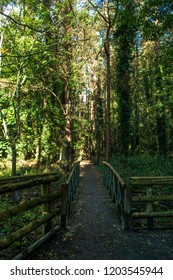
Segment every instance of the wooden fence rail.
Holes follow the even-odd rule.
[[[161,177],[130,177],[130,183],[126,184],[115,169],[107,162],[103,162],[104,170],[104,181],[115,204],[116,210],[124,229],[128,229],[147,228],[151,229],[155,228],[166,228],[173,227],[173,220],[172,222],[173,214],[173,176]],[[156,219],[160,219],[162,221],[156,223]],[[167,222],[166,226],[163,224]]]
[[[128,221],[130,213],[130,209],[129,207],[130,205],[129,186],[125,184],[123,180],[114,168],[108,163],[104,161],[103,163],[104,167],[104,181],[115,205],[117,213],[124,229],[128,229]]]
[[[31,179],[37,178],[41,178],[53,175],[58,175],[58,173],[54,172],[48,172],[50,173],[45,173],[39,174],[41,173],[36,174],[20,175],[13,176],[7,177],[1,177],[0,180],[0,185],[7,184],[9,184],[9,182],[19,182]]]
[[[29,200],[24,200],[19,204],[14,206],[10,206],[6,209],[0,212],[0,223],[7,219],[31,209],[36,207],[42,205],[41,215],[28,224],[17,230],[0,239],[0,249],[3,250],[7,248],[15,242],[22,239],[22,238],[36,229],[41,226],[43,228],[41,237],[22,252],[17,255],[14,259],[23,259],[37,248],[44,242],[46,241],[62,227],[65,228],[66,226],[66,217],[70,214],[71,205],[76,187],[79,181],[80,165],[79,161],[74,165],[65,183],[57,183],[61,176],[58,174],[47,174],[32,176],[21,178],[12,178],[10,183],[7,182],[6,178],[1,180],[0,185],[0,194],[3,195],[7,193],[12,193],[19,190],[28,189],[32,187],[38,186],[41,190],[39,195]],[[59,222],[54,226],[52,226],[52,221],[54,217],[59,217]],[[56,185],[56,190],[52,191],[51,184],[54,182]],[[53,209],[52,204],[56,202],[56,205]],[[16,181],[16,179],[20,179],[20,182]]]
[[[67,180],[61,187],[61,193],[62,201],[61,199],[62,208],[61,206],[62,211],[61,216],[61,226],[62,228],[66,228],[66,219],[70,214],[71,210],[71,206],[76,188],[79,182],[80,166],[79,162],[77,162],[73,167],[69,175]]]
[[[135,222],[137,219],[137,224],[142,223],[142,227],[151,229],[154,228],[167,228],[173,226],[172,222],[173,212],[173,176],[167,176],[163,177],[159,176],[160,177],[131,177],[131,183],[130,181],[131,189],[131,197],[130,212],[131,212],[129,224],[132,229],[136,227]]]

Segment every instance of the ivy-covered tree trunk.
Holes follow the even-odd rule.
[[[65,109],[66,114],[65,119],[64,136],[64,137],[62,149],[62,161],[61,159],[62,168],[66,171],[68,171],[70,168],[70,161],[71,143],[71,112],[70,95],[70,90],[67,86],[66,88],[65,93],[65,102],[66,100]]]
[[[96,108],[96,119],[95,123],[96,131],[96,155],[95,160],[96,158],[96,164],[99,164],[102,151],[102,147],[103,125],[103,107],[101,95],[100,79],[98,79],[97,87]]]
[[[63,66],[64,71],[65,91],[65,117],[64,136],[62,148],[62,160],[61,164],[64,171],[68,171],[70,169],[72,152],[72,130],[71,126],[72,114],[72,107],[71,103],[72,97],[72,90],[73,86],[72,81],[73,72],[72,67],[73,62],[72,41],[72,27],[73,11],[72,2],[69,1],[69,2],[65,4],[64,11],[64,15],[65,17],[64,22],[64,26],[66,33],[67,37],[67,41],[65,43],[64,47],[66,54],[66,59]]]
[[[124,10],[120,16],[120,24],[116,33],[115,36],[118,40],[118,45],[117,56],[118,60],[117,65],[117,91],[118,97],[119,113],[120,133],[121,153],[127,155],[129,152],[130,142],[131,126],[130,122],[131,114],[131,99],[130,95],[131,91],[130,80],[130,67],[132,48],[134,43],[135,33],[134,25],[135,27],[135,22],[133,22],[134,18],[134,1],[132,1],[128,4],[125,3]]]
[[[156,60],[156,69],[155,67],[156,75],[155,81],[156,91],[156,101],[157,99],[156,106],[156,113],[157,129],[158,147],[160,155],[167,157],[167,130],[166,125],[167,127],[166,120],[165,100],[165,98],[163,94],[163,86],[161,69],[160,60],[160,42],[159,38],[157,34],[157,26],[158,22],[156,20],[155,26],[156,24],[156,38],[155,42]]]
[[[130,106],[131,108],[130,99],[130,93],[129,80],[129,76],[126,71],[124,71],[123,67],[124,61],[122,61],[123,65],[118,68],[119,73],[117,76],[118,80],[119,80],[118,84],[117,89],[119,96],[119,112],[120,132],[120,137],[121,149],[121,153],[125,154],[126,156],[129,152],[130,136]]]
[[[135,61],[134,69],[135,73],[135,79],[133,89],[132,103],[133,109],[133,120],[132,125],[133,125],[132,129],[131,141],[131,153],[139,153],[140,138],[139,129],[140,120],[139,103],[139,95],[140,90],[139,71],[139,56],[138,43],[136,40]]]
[[[157,70],[156,83],[157,99],[156,112],[157,130],[157,134],[158,144],[159,154],[165,157],[167,157],[167,128],[166,117],[165,102],[165,98],[163,95],[162,79],[161,75],[160,70],[158,67]]]
[[[126,32],[128,28],[127,24],[123,26],[121,26],[122,33],[121,31],[121,36],[119,39],[118,61],[117,72],[117,87],[119,111],[120,133],[121,153],[126,154],[128,154],[129,150],[130,138],[130,106],[131,108],[130,99],[130,86],[129,81],[130,83],[129,70],[130,66],[129,61],[130,52],[129,51],[129,43]]]

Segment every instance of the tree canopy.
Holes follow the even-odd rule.
[[[173,5],[171,0],[166,1],[158,0],[147,1],[131,0],[119,0],[115,1],[107,0],[67,0],[63,1],[59,0],[2,0],[0,6],[0,133],[0,158],[12,158],[12,175],[16,174],[16,158],[28,159],[35,158],[38,163],[60,161],[64,169],[68,170],[75,159],[83,155],[94,156],[97,164],[102,157],[109,161],[115,153],[127,155],[145,153],[158,154],[164,157],[172,156],[173,148],[172,140],[173,134],[173,63]]]

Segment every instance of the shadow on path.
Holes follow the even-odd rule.
[[[172,231],[128,231],[124,232],[113,208],[108,194],[103,182],[102,177],[90,161],[83,161],[81,164],[80,184],[78,188],[72,210],[72,214],[68,220],[67,231],[59,234],[52,240],[43,246],[35,253],[29,259],[39,259],[89,260],[130,259],[173,259],[173,244]]]

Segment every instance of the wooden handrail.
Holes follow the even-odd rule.
[[[22,175],[12,176],[8,176],[0,177],[0,185],[7,184],[10,182],[17,182],[21,181],[28,180],[36,178],[41,178],[46,177],[52,175],[57,175],[59,174],[60,176],[60,173],[54,172],[50,172],[46,173],[42,173],[40,174],[41,173],[32,174]]]
[[[72,168],[72,169],[69,175],[66,183],[68,184],[74,174],[75,170],[80,166],[80,161],[79,161],[77,162],[76,162]]]
[[[159,176],[155,177],[150,177],[150,176],[148,177],[131,177],[130,179],[130,183],[133,185],[137,185],[146,186],[151,185],[149,186],[154,185],[168,185],[173,184],[173,176],[157,177]]]
[[[173,176],[132,176],[131,179],[136,180],[153,180],[151,179],[156,180],[164,180],[165,181],[166,180],[173,179]]]
[[[154,218],[159,218],[163,217],[172,218],[173,214],[172,210],[165,211],[165,209],[161,212],[159,208],[156,212],[154,205],[158,205],[161,201],[161,204],[167,203],[168,205],[173,202],[173,176],[152,176],[148,177],[144,176],[140,177],[131,177],[129,184],[126,184],[118,173],[111,165],[111,164],[104,161],[103,164],[105,169],[104,172],[104,177],[106,185],[108,189],[115,204],[116,209],[122,223],[124,229],[132,228],[136,228],[133,220],[138,219],[147,219],[147,226],[144,228],[154,228]],[[164,189],[160,186],[164,186],[168,186],[170,190],[169,194],[165,194]],[[156,191],[158,185],[159,191]]]
[[[29,233],[36,229],[42,225],[46,222],[54,217],[58,214],[60,213],[60,209],[56,209],[50,213],[39,218],[30,223],[18,230],[10,234],[4,238],[0,240],[0,249],[3,249],[8,247],[15,242],[25,236]]]
[[[104,174],[104,179],[107,187],[114,203],[119,217],[121,222],[124,229],[128,229],[128,218],[130,214],[129,212],[130,210],[129,204],[130,205],[131,194],[130,189],[125,183],[121,177],[118,173],[113,167],[110,163],[103,161],[104,169],[105,167]]]
[[[45,196],[42,196],[34,198],[31,199],[23,202],[16,206],[12,206],[0,212],[0,220],[2,221],[10,217],[23,212],[31,209],[44,203],[53,202],[55,199],[60,198],[61,194],[60,191],[56,191],[56,192],[51,193]]]
[[[70,214],[71,210],[71,206],[73,199],[75,190],[77,185],[79,181],[80,167],[80,161],[79,161],[75,163],[70,173],[66,182],[62,185],[62,189],[61,190],[63,199],[62,202],[62,208],[61,225],[64,228],[66,228],[66,216],[67,218]]]
[[[24,201],[19,204],[15,206],[8,207],[7,209],[0,212],[0,220],[2,221],[8,218],[36,207],[43,204],[42,211],[42,216],[34,220],[20,229],[16,231],[11,233],[0,240],[0,249],[4,249],[8,247],[15,242],[42,225],[44,229],[43,236],[41,237],[35,242],[29,246],[28,252],[33,251],[55,233],[64,223],[63,219],[65,219],[65,227],[66,225],[66,216],[69,215],[69,210],[70,210],[74,192],[79,181],[80,162],[76,162],[73,167],[65,183],[59,183],[59,188],[57,191],[51,192],[50,188],[50,184],[59,180],[61,175],[58,173],[39,174],[31,176],[24,176],[22,180],[18,181],[22,177],[16,178],[17,177],[12,178],[11,182],[7,182],[7,177],[5,180],[1,180],[0,185],[0,194],[10,193],[19,190],[25,189],[36,186],[41,186],[42,191],[41,196],[33,198],[28,201]],[[51,226],[51,220],[57,215],[61,216],[61,223],[53,228]],[[54,209],[51,209],[51,205],[54,200],[59,200],[58,206]],[[23,253],[18,254],[17,259],[23,256],[27,256],[27,247]],[[67,191],[64,194],[62,191],[64,185]]]
[[[50,175],[46,177],[40,178],[35,178],[31,180],[19,182],[14,182],[7,184],[0,185],[0,194],[2,194],[17,191],[15,190],[20,190],[35,186],[37,186],[41,184],[57,181],[59,178],[60,180],[60,175],[58,174],[56,175]]]
[[[125,185],[125,183],[121,177],[118,173],[112,166],[110,163],[103,161],[103,164],[109,167],[109,168],[113,173],[119,181],[121,184],[123,188]]]

